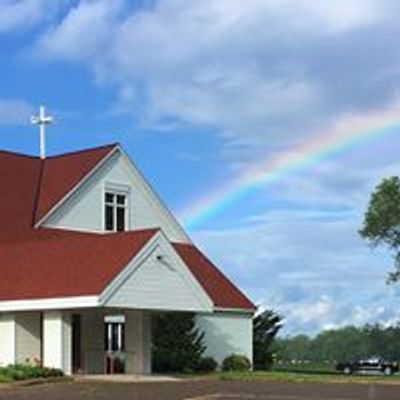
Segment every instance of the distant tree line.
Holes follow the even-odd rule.
[[[350,326],[339,329],[323,331],[313,338],[306,335],[298,335],[286,338],[276,338],[273,350],[277,359],[286,362],[294,361],[331,362],[342,360],[349,360],[366,357],[375,356],[380,356],[388,359],[400,361],[400,325],[392,327],[384,327],[378,324],[359,327]]]

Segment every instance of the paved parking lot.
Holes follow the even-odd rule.
[[[77,382],[40,385],[10,389],[0,389],[0,400],[6,400],[130,400],[395,400],[400,400],[400,386],[394,385],[361,385],[339,384],[297,384],[266,382],[217,381],[186,381],[182,382],[148,383],[116,383],[94,382]]]

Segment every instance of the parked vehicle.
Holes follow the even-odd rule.
[[[372,374],[381,373],[385,375],[389,376],[395,373],[399,372],[399,363],[385,360],[379,357],[372,357],[367,359],[362,359],[349,362],[339,362],[336,366],[336,370],[344,373],[349,375],[354,373],[367,374]]]

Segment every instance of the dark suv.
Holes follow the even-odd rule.
[[[399,371],[399,366],[397,362],[393,362],[385,360],[379,357],[372,357],[367,359],[362,359],[350,362],[341,362],[336,365],[336,370],[342,372],[346,374],[351,374],[356,373],[367,374],[382,373],[389,376]]]

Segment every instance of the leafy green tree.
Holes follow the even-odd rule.
[[[365,214],[363,225],[359,232],[362,237],[370,242],[372,246],[384,245],[390,250],[394,257],[395,263],[395,270],[389,274],[388,281],[392,283],[397,282],[400,278],[400,177],[392,177],[383,180],[377,187],[370,200],[368,208]]]
[[[260,370],[270,369],[273,361],[273,354],[271,348],[271,346],[277,334],[282,327],[282,317],[273,310],[265,310],[265,311],[256,316],[253,321],[253,358],[254,368]]]
[[[196,326],[195,315],[191,313],[167,313],[154,316],[152,320],[152,365],[155,372],[186,372],[195,370],[199,363],[206,348],[204,344],[204,332],[201,332]]]
[[[351,326],[339,329],[322,331],[312,341],[310,347],[310,360],[320,362],[331,361],[329,362],[350,360],[365,356],[367,347],[367,341],[365,336],[358,328]]]
[[[286,338],[277,338],[276,343],[274,347],[279,360],[288,362],[296,360],[306,360],[311,359],[310,354],[310,348],[312,344],[312,340],[308,336],[303,334],[300,334],[295,336]]]

